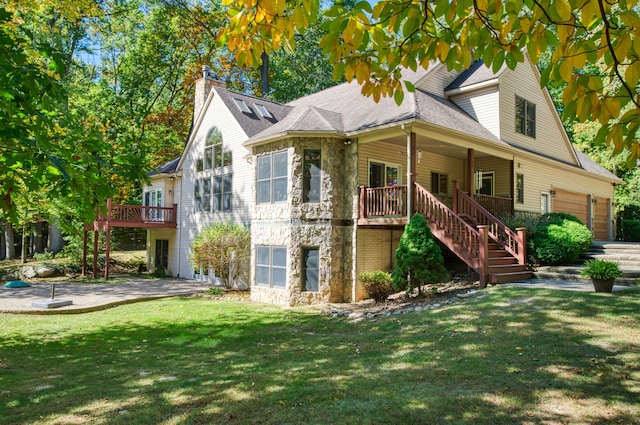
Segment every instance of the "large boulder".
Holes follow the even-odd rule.
[[[28,279],[36,277],[38,273],[34,267],[30,266],[25,266],[20,269],[20,272],[22,276],[22,277]]]
[[[48,266],[39,266],[36,270],[37,276],[43,278],[54,276],[56,274],[56,270],[52,267]]]

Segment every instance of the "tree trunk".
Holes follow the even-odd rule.
[[[5,239],[5,259],[12,260],[10,259],[15,259],[16,256],[15,251],[14,230],[11,223],[7,222],[4,229]]]
[[[269,93],[269,57],[267,53],[263,52],[261,56],[262,62],[260,69],[261,69],[261,75],[262,95],[263,99],[267,97]]]
[[[44,232],[44,228],[45,222],[38,222],[33,225],[33,246],[32,253],[44,253],[45,247]]]
[[[5,224],[2,224],[2,228],[0,231],[0,260],[4,260],[6,255],[6,242],[5,238],[4,231]]]
[[[51,222],[48,235],[48,249],[55,254],[61,251],[63,247],[63,240],[61,231],[59,227],[55,224]]]
[[[21,257],[21,263],[24,264],[27,262],[27,230],[26,225],[23,225],[22,232],[22,236]]]

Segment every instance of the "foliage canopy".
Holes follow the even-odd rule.
[[[495,72],[505,66],[512,69],[525,60],[526,53],[536,64],[546,50],[553,49],[551,64],[542,73],[542,85],[565,85],[563,90],[564,116],[584,121],[597,121],[603,125],[594,141],[614,146],[614,153],[620,153],[626,147],[629,152],[627,165],[635,165],[640,152],[637,134],[640,122],[640,17],[636,1],[622,0],[611,2],[603,0],[435,0],[429,1],[395,0],[380,0],[373,5],[365,0],[347,8],[337,0],[324,12],[326,17],[323,27],[327,32],[320,44],[333,62],[333,79],[357,80],[362,86],[362,92],[377,100],[382,96],[393,96],[398,103],[402,102],[404,89],[414,90],[410,83],[402,84],[402,68],[427,68],[436,60],[445,63],[450,70],[469,67],[474,60],[481,60]],[[219,39],[233,51],[239,64],[258,65],[262,52],[270,53],[281,48],[293,50],[296,35],[317,21],[322,12],[319,0],[223,0],[229,7],[229,26]],[[598,64],[601,72],[590,72],[589,64]]]

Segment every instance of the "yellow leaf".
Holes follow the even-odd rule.
[[[442,62],[445,62],[447,57],[449,53],[450,47],[444,40],[442,40],[438,42],[438,46],[440,51],[440,56],[439,56]]]
[[[562,62],[559,67],[560,75],[563,80],[568,82],[570,80],[573,73],[573,66],[571,58],[567,57]]]
[[[640,78],[640,61],[636,60],[636,61],[630,64],[627,68],[625,72],[625,79],[628,85],[632,87],[636,87]]]
[[[565,42],[572,34],[573,36],[574,28],[572,25],[558,25],[557,28],[558,38],[559,38],[561,42]]]
[[[556,0],[554,4],[555,4],[556,10],[561,20],[566,21],[570,20],[572,13],[571,15],[572,9],[569,0]]]
[[[610,97],[604,99],[604,107],[608,115],[612,118],[618,117],[620,113],[621,108],[620,104],[620,100],[617,98],[610,98]]]
[[[597,0],[588,0],[583,6],[581,10],[580,18],[584,26],[588,28],[599,18],[599,6]]]

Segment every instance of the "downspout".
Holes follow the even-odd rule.
[[[182,209],[184,205],[183,202],[183,179],[181,175],[180,180],[180,185],[181,189],[180,198],[180,202],[179,207],[177,213],[176,221],[178,228],[178,236],[177,241],[178,247],[177,245],[178,252],[177,277],[180,277],[181,271],[181,251],[182,253],[181,244],[181,233],[182,225],[181,227],[182,219]],[[173,174],[177,176],[177,172]],[[174,189],[175,192],[175,186]]]
[[[411,131],[406,129],[405,124],[401,124],[401,129],[406,133],[407,137],[406,144],[407,142],[407,208],[407,218],[408,222],[410,221],[413,208],[412,201],[412,195],[413,191],[412,182],[412,178],[414,171],[412,168],[412,154],[413,156],[412,147],[412,143]]]

